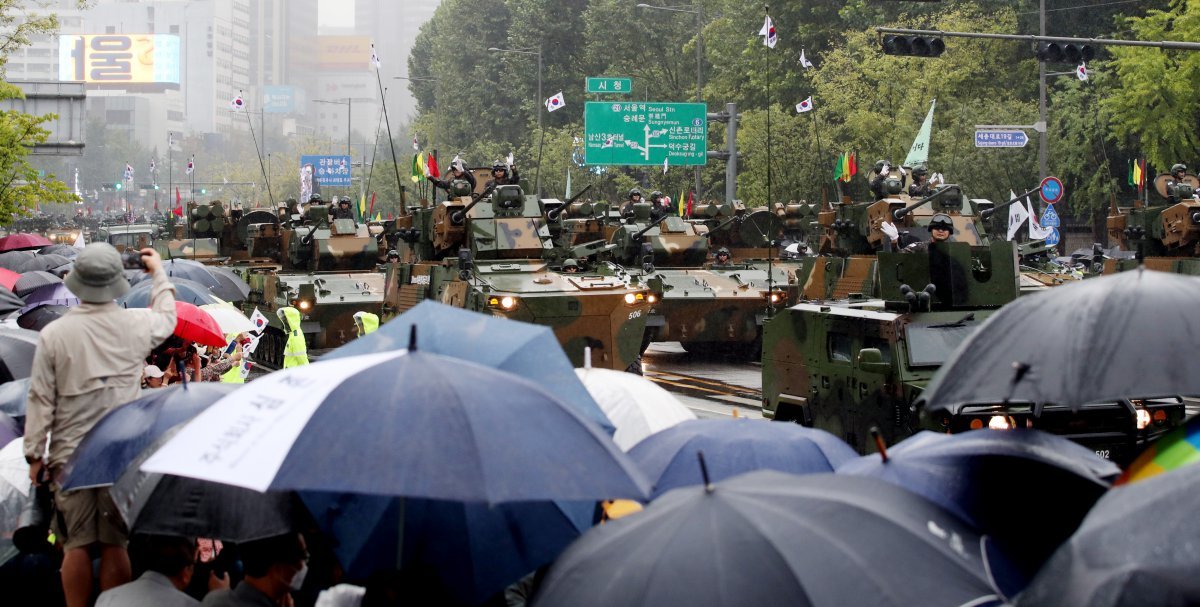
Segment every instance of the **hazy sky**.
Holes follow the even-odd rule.
[[[318,0],[318,27],[323,28],[347,28],[354,27],[355,0]]]

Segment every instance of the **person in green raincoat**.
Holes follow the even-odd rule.
[[[284,347],[283,368],[289,368],[309,364],[307,353],[307,345],[301,329],[301,314],[295,307],[287,306],[278,310],[277,314],[283,323],[288,336]]]
[[[379,326],[379,316],[368,312],[358,311],[353,316],[357,330],[357,336],[360,337],[374,332]]]

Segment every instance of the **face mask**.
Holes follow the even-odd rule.
[[[307,563],[303,563],[300,570],[295,575],[288,586],[294,591],[299,591],[303,585],[306,576],[308,572]]]

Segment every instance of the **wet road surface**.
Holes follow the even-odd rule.
[[[713,418],[732,417],[736,413],[738,417],[761,419],[761,367],[759,363],[728,357],[687,352],[676,342],[655,342],[643,354],[643,376],[672,393],[700,418]]]

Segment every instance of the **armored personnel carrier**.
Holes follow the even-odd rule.
[[[650,291],[620,265],[598,260],[573,274],[555,270],[567,253],[557,251],[548,227],[546,206],[552,202],[525,196],[518,185],[505,185],[473,192],[466,182],[455,182],[451,198],[430,206],[415,208],[395,221],[396,248],[402,260],[387,265],[383,315],[385,319],[402,313],[425,298],[464,308],[513,319],[549,326],[574,364],[582,367],[585,347],[592,348],[592,364],[599,367],[640,372],[641,345],[650,304]],[[579,245],[585,248],[604,248],[604,241]]]
[[[1109,273],[1133,269],[1142,264],[1148,269],[1192,275],[1200,275],[1200,199],[1195,198],[1200,189],[1200,180],[1194,175],[1187,175],[1174,186],[1175,192],[1168,192],[1170,175],[1159,175],[1154,182],[1154,189],[1160,199],[1153,204],[1137,202],[1131,207],[1118,207],[1114,201],[1106,221],[1109,243],[1118,243],[1121,249],[1136,253],[1133,259],[1108,259],[1103,261],[1103,273]]]
[[[247,312],[257,308],[267,315],[271,324],[254,356],[270,364],[281,365],[286,332],[276,313],[281,307],[293,306],[302,314],[302,328],[311,349],[336,348],[358,335],[352,314],[359,311],[378,312],[384,300],[384,275],[378,272],[379,244],[366,225],[359,225],[352,219],[330,219],[329,207],[311,204],[304,215],[281,225],[274,214],[255,211],[246,216],[244,243],[245,262],[231,267],[241,271],[250,287],[250,294],[244,305]],[[273,263],[258,263],[259,255],[279,259]],[[258,217],[262,223],[249,223]]]

